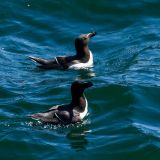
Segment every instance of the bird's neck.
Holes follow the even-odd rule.
[[[75,54],[76,58],[80,59],[85,58],[89,58],[90,54],[89,48],[87,44],[86,46],[80,47],[76,47],[76,56]]]
[[[83,111],[85,110],[86,104],[86,99],[84,93],[83,93],[79,95],[72,95],[72,97],[71,106],[74,108],[72,109],[76,108],[76,110]]]

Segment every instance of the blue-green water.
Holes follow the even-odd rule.
[[[94,160],[98,159],[117,160],[160,160],[160,95],[160,0],[98,0],[22,0],[1,0],[0,5],[0,80],[1,84],[0,89],[0,159],[3,160],[13,159],[18,160],[38,160],[43,159],[47,160],[60,159],[89,159]],[[89,102],[89,114],[81,124],[66,127],[49,125],[45,126],[34,122],[26,116],[29,114],[45,110],[54,105],[70,102],[70,84],[76,79],[88,80],[94,82],[94,87],[85,92]],[[94,68],[91,70],[69,71],[44,71],[37,68],[27,57],[31,55],[47,58],[51,58],[58,55],[70,55],[75,53],[74,46],[74,38],[80,34],[89,32],[91,31],[97,31],[98,35],[91,40],[90,47],[94,55]]]

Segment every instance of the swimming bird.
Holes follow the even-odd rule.
[[[68,69],[77,69],[88,68],[93,66],[93,57],[92,53],[89,48],[88,45],[90,38],[95,36],[96,34],[96,32],[90,32],[92,33],[84,34],[81,35],[75,39],[75,44],[76,54],[72,56],[60,56],[56,57],[53,59],[49,60],[36,57],[32,56],[29,56],[30,59],[39,64],[38,66],[39,68],[48,69],[61,69],[59,70]]]
[[[72,99],[70,103],[68,104],[54,106],[52,107],[48,110],[44,112],[41,112],[30,115],[30,116],[32,119],[39,120],[44,123],[49,123],[57,125],[58,124],[68,124],[72,123],[73,124],[82,121],[85,116],[87,115],[88,109],[88,103],[86,98],[84,94],[84,90],[89,87],[93,86],[93,84],[92,82],[76,81],[72,83],[71,88],[71,93]]]

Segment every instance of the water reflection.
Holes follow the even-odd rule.
[[[84,123],[75,124],[63,125],[59,125],[45,124],[40,121],[31,121],[29,120],[25,122],[24,123],[25,126],[33,127],[35,130],[40,131],[44,130],[51,131],[50,133],[54,135],[56,137],[61,139],[61,136],[64,137],[69,140],[67,143],[68,145],[67,146],[72,149],[76,151],[77,152],[84,150],[86,150],[87,147],[89,143],[86,137],[91,131],[89,129],[87,124],[85,124],[89,122],[87,121],[82,122]],[[53,132],[54,131],[56,132]]]
[[[88,144],[88,142],[86,138],[87,133],[89,133],[89,132],[86,127],[81,127],[79,128],[75,128],[70,131],[66,136],[70,141],[70,144],[71,148],[75,150],[76,151],[78,151],[85,150]]]
[[[95,72],[94,72],[93,68],[89,69],[78,70],[78,75],[76,79],[79,80],[91,79],[92,78],[96,76]]]
[[[90,134],[90,131],[85,124],[85,126],[81,126],[84,124],[79,124],[73,125],[75,124],[67,125],[59,125],[45,124],[39,121],[28,121],[23,124],[26,125],[40,131],[46,129],[52,131],[57,131],[53,133],[54,135],[59,137],[60,139],[61,137],[60,135],[64,136],[70,141],[66,143],[69,143],[70,148],[75,150],[77,152],[84,150],[86,150],[88,144],[89,144],[87,139],[86,137],[89,132]],[[86,123],[85,121],[84,123]]]

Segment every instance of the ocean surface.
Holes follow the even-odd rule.
[[[57,0],[0,0],[0,94],[0,160],[64,160],[68,159],[77,160],[160,160],[160,0]],[[82,123],[74,125],[63,126],[45,125],[30,119],[27,115],[37,112],[46,110],[54,105],[59,104],[69,103],[71,98],[70,93],[70,86],[72,82],[79,79],[93,82],[94,86],[85,92],[89,105],[89,113]],[[75,55],[74,40],[79,34],[87,33],[95,30],[98,34],[91,40],[89,45],[94,57],[94,68],[86,70],[68,70],[64,71],[50,70],[42,70],[36,67],[36,65],[28,59],[28,56],[36,56],[49,59],[61,55]]]

